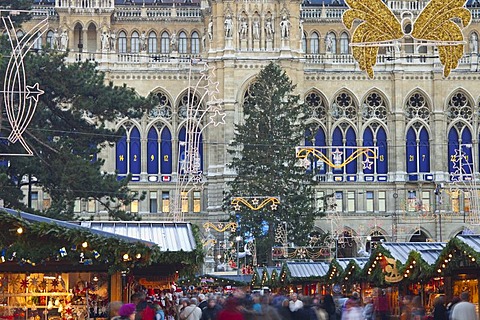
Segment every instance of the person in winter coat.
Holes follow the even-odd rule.
[[[119,312],[118,312],[121,320],[133,320],[135,319],[136,311],[136,305],[132,303],[128,303],[130,304],[125,304],[120,308]]]
[[[180,314],[180,319],[183,320],[200,320],[202,316],[202,311],[197,305],[197,301],[199,301],[195,298],[191,298],[189,302],[189,305],[183,309],[183,310]]]
[[[218,315],[217,320],[244,320],[244,317],[242,313],[239,309],[239,305],[238,300],[236,297],[231,297],[226,300],[224,309],[220,311]]]
[[[374,320],[374,310],[373,299],[370,297],[366,297],[365,300],[365,306],[363,310],[363,316],[365,320]]]
[[[209,299],[208,300],[207,305],[202,311],[202,315],[201,320],[216,320],[217,318],[218,313],[220,312],[221,308],[218,304],[217,306],[216,300],[215,298],[211,298]]]

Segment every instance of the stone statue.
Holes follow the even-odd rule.
[[[240,38],[242,39],[246,39],[248,36],[248,24],[246,18],[243,18],[241,23],[240,32]]]
[[[176,31],[173,31],[173,32],[170,38],[170,43],[172,51],[177,51],[177,38]]]
[[[280,23],[281,33],[282,39],[286,39],[289,38],[290,32],[290,27],[291,23],[290,22],[287,18],[286,16],[283,16],[282,20]]]
[[[478,38],[477,34],[473,32],[470,37],[470,49],[471,53],[478,53]]]
[[[50,45],[52,49],[55,49],[59,47],[59,35],[57,29],[55,29],[52,36]]]
[[[140,51],[142,51],[143,52],[147,50],[147,42],[146,35],[145,31],[143,31],[140,37]]]
[[[213,21],[211,18],[208,24],[208,37],[209,41],[212,41],[213,39]]]
[[[60,50],[65,51],[68,49],[68,44],[69,38],[66,29],[64,29],[60,37]]]
[[[205,29],[203,34],[202,37],[202,45],[203,51],[206,51],[207,47],[206,43],[207,33],[206,29]]]
[[[231,38],[233,34],[232,30],[233,26],[232,19],[229,14],[226,18],[224,23],[225,27],[225,37],[230,38]]]
[[[104,50],[109,50],[110,48],[110,41],[109,37],[110,37],[107,31],[103,31],[102,35],[101,36],[101,49]]]
[[[117,50],[116,49],[116,35],[115,30],[112,30],[110,33],[109,40],[110,38],[110,49],[113,51]]]
[[[303,19],[300,19],[299,24],[300,34],[300,38],[303,39],[305,37],[304,32],[304,28],[303,23],[304,23]]]
[[[267,39],[272,39],[273,37],[274,30],[273,25],[271,19],[268,19],[266,22],[265,26],[266,36]]]
[[[332,53],[333,45],[333,43],[331,35],[328,35],[326,38],[325,42],[326,52],[328,53]]]
[[[260,24],[258,19],[254,19],[253,24],[253,37],[255,40],[259,40],[260,36]]]

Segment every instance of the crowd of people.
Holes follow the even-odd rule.
[[[265,293],[247,293],[239,289],[227,295],[217,293],[199,294],[189,294],[185,296],[173,295],[168,292],[157,293],[153,298],[140,291],[132,295],[130,303],[112,302],[110,308],[112,320],[333,320],[382,320],[391,319],[388,301],[385,290],[380,290],[371,297],[366,297],[362,300],[359,293],[355,292],[349,297],[334,299],[328,291],[324,295],[304,296],[296,293],[286,294],[281,292],[277,294]],[[420,296],[403,296],[400,305],[400,320],[477,320],[477,314],[474,304],[470,303],[468,291],[463,293],[446,305],[444,296],[440,295],[435,299],[432,310],[427,315]]]

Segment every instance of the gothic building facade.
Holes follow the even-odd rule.
[[[376,155],[371,163],[360,156],[341,166],[331,166],[320,159],[310,159],[306,170],[316,171],[318,205],[326,209],[328,217],[316,220],[317,232],[335,232],[347,255],[355,254],[359,248],[381,239],[401,241],[445,240],[465,230],[478,231],[478,196],[473,172],[480,171],[479,125],[480,83],[479,57],[480,7],[472,0],[466,4],[472,14],[472,23],[462,30],[465,40],[464,53],[457,68],[445,79],[436,47],[419,43],[406,32],[401,42],[380,48],[373,80],[354,61],[350,44],[352,32],[342,24],[342,14],[347,8],[343,0],[304,1],[253,0],[39,0],[35,6],[38,10],[29,24],[49,13],[49,30],[37,38],[34,47],[67,50],[69,61],[94,61],[105,74],[108,81],[133,87],[139,95],[157,94],[160,105],[140,120],[119,119],[115,125],[127,129],[116,145],[102,152],[106,170],[124,175],[133,174],[132,189],[147,192],[146,199],[127,208],[147,219],[166,219],[171,217],[173,200],[179,194],[177,173],[184,162],[187,110],[190,103],[208,103],[202,99],[206,86],[202,73],[204,61],[214,68],[218,91],[214,105],[225,113],[225,124],[202,129],[198,151],[199,164],[204,174],[203,186],[182,195],[180,205],[185,219],[198,222],[217,221],[227,214],[221,209],[226,182],[235,175],[226,166],[229,160],[226,150],[233,137],[234,124],[242,121],[242,102],[246,91],[260,69],[271,61],[280,64],[297,86],[295,91],[310,108],[312,129],[306,132],[305,145],[316,145],[328,158],[341,163],[362,147],[374,150]],[[386,4],[401,21],[414,21],[428,2],[424,0],[386,0]],[[101,206],[82,198],[76,206],[76,212],[102,215]],[[49,203],[39,189],[33,203],[40,208]]]

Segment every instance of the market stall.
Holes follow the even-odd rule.
[[[329,263],[323,262],[287,262],[283,264],[280,274],[280,278],[279,282],[281,286],[285,288],[290,292],[299,292],[305,295],[313,295],[320,292],[321,285],[327,273],[329,267]]]

